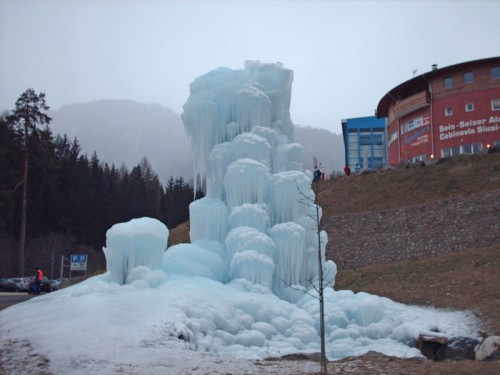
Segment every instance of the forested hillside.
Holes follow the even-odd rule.
[[[96,152],[91,156],[82,154],[78,139],[69,140],[66,136],[53,136],[50,126],[35,130],[26,137],[29,147],[27,193],[25,270],[30,272],[36,264],[48,270],[59,264],[62,255],[68,256],[77,251],[90,252],[90,269],[104,269],[101,247],[105,246],[105,233],[113,224],[144,216],[157,218],[171,228],[188,219],[188,207],[194,196],[193,189],[180,177],[175,179],[171,177],[164,187],[146,157],[130,171],[102,162]],[[15,274],[17,269],[17,248],[20,232],[25,143],[23,133],[5,114],[0,120],[0,277],[25,276]]]

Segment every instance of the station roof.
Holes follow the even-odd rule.
[[[388,117],[389,108],[395,101],[400,100],[424,90],[428,88],[429,81],[437,77],[445,75],[457,70],[463,70],[464,68],[471,67],[482,64],[499,63],[500,65],[500,57],[491,57],[493,58],[480,59],[452,65],[442,68],[432,70],[402,83],[392,89],[384,95],[377,105],[376,116],[378,118]]]

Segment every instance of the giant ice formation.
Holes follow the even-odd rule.
[[[246,61],[244,70],[216,69],[194,80],[190,87],[191,93],[184,107],[182,118],[191,140],[194,153],[194,166],[195,180],[206,187],[206,197],[190,204],[191,240],[214,240],[226,245],[224,282],[239,278],[267,286],[277,295],[288,300],[295,299],[289,289],[306,289],[312,287],[318,276],[317,248],[321,249],[323,261],[327,238],[326,233],[322,233],[318,244],[315,196],[311,188],[310,173],[303,173],[303,147],[293,142],[293,124],[290,117],[290,103],[293,72],[279,64],[266,64],[255,61]],[[330,260],[324,265],[329,272],[329,282],[333,282],[335,266]]]
[[[303,147],[293,142],[293,124],[290,117],[290,103],[293,72],[278,64],[264,64],[257,61],[246,61],[244,70],[217,69],[194,80],[190,87],[191,93],[185,105],[182,117],[191,140],[195,157],[194,169],[196,180],[206,188],[206,197],[190,204],[190,235],[192,244],[168,250],[162,265],[168,272],[187,273],[208,277],[227,283],[235,279],[243,279],[266,287],[279,297],[294,302],[318,281],[318,248],[325,268],[327,284],[333,284],[336,268],[332,261],[325,262],[327,235],[323,230],[318,236],[317,222],[321,219],[321,209],[314,203],[315,195],[311,188],[311,172],[303,172]],[[161,253],[164,248],[164,230],[159,228],[148,233],[137,229],[148,225],[144,217],[131,227],[126,224],[117,224],[108,231],[106,255],[109,270],[114,281],[123,284],[134,266],[161,268]],[[214,246],[199,246],[200,241],[219,243],[218,251],[211,250]],[[132,253],[133,244],[138,246],[137,254]],[[153,246],[160,251],[146,249]],[[145,237],[152,233],[151,238],[146,241]]]
[[[75,288],[71,295],[76,297],[93,292],[96,287],[103,293],[103,304],[111,304],[109,295],[121,295],[130,301],[126,310],[132,310],[135,318],[146,311],[132,301],[147,297],[162,310],[140,322],[167,326],[173,322],[196,350],[217,352],[239,357],[265,357],[269,355],[319,351],[318,250],[323,264],[325,286],[333,286],[337,266],[331,261],[325,261],[327,234],[317,229],[322,209],[315,204],[310,171],[303,171],[301,146],[293,142],[293,127],[289,111],[293,73],[279,64],[264,64],[253,61],[245,63],[245,70],[216,69],[194,80],[182,117],[191,139],[195,158],[194,170],[197,182],[205,188],[206,197],[190,204],[190,244],[174,245],[164,252],[169,233],[164,225],[152,219],[144,218],[113,226],[107,233],[106,258],[109,272],[100,278]],[[464,315],[406,306],[382,297],[348,291],[337,291],[330,287],[324,289],[325,325],[328,358],[365,354],[369,349],[404,357],[419,355],[419,351],[408,345],[420,334],[430,334],[436,329],[443,333],[468,333],[471,320]]]

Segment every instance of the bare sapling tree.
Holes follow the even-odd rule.
[[[302,198],[299,202],[314,208],[315,212],[314,216],[317,239],[318,282],[317,285],[311,280],[309,280],[311,287],[317,291],[318,296],[308,293],[319,300],[320,325],[321,365],[321,374],[327,375],[328,371],[327,366],[328,361],[326,356],[325,337],[325,325],[324,302],[324,291],[328,284],[325,280],[328,275],[328,271],[325,270],[324,266],[322,250],[321,229],[320,223],[321,219],[320,211],[320,207],[317,202],[319,190],[319,181],[313,183],[314,198],[307,195],[297,187]]]

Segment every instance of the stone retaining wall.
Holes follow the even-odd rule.
[[[355,268],[377,263],[386,263],[465,250],[472,248],[485,247],[500,243],[500,190],[482,193],[464,197],[452,198],[394,209],[387,209],[361,213],[348,213],[335,216],[323,221],[322,226],[328,229],[327,258],[334,260],[339,268]]]

